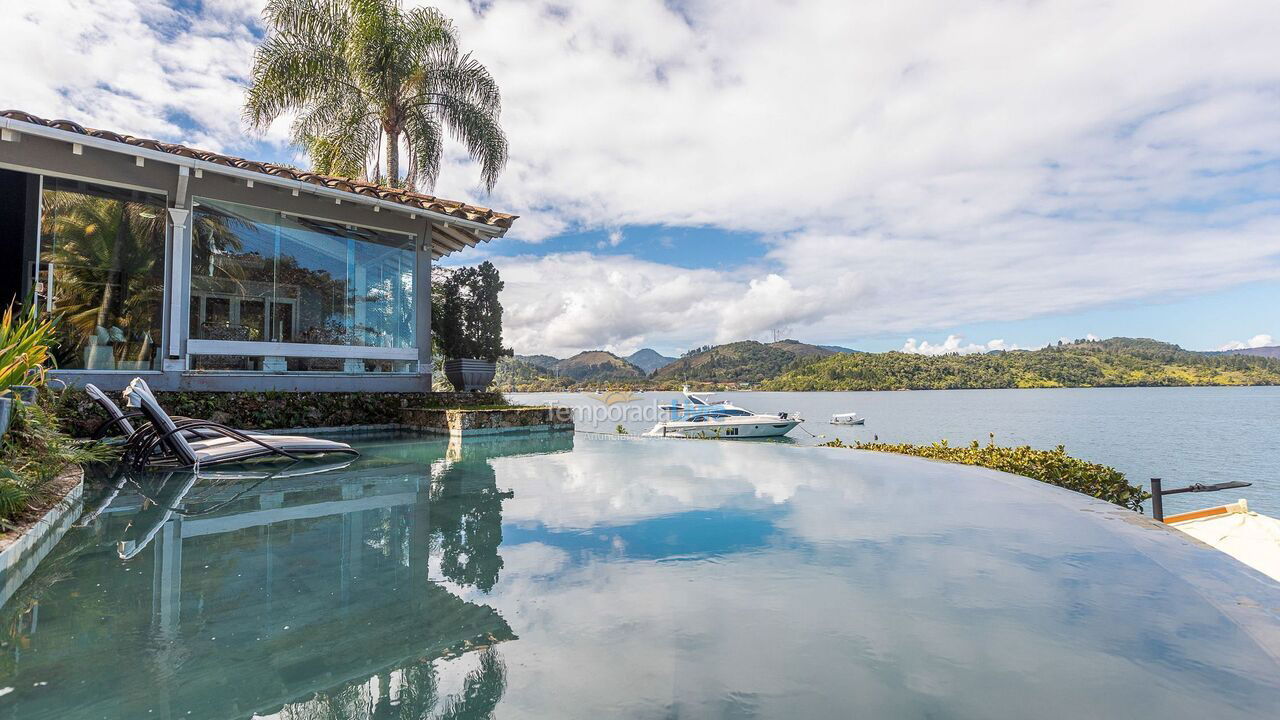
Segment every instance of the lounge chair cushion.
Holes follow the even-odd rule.
[[[271,452],[254,441],[234,441],[218,443],[209,446],[193,445],[193,449],[201,464],[208,463],[224,463],[271,456]],[[349,445],[340,442],[300,437],[286,438],[279,442],[274,441],[268,442],[274,447],[296,455],[306,455],[333,452],[353,453],[354,451]]]

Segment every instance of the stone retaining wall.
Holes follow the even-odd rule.
[[[560,431],[572,431],[574,427],[571,409],[560,407],[530,407],[522,408],[470,410],[460,409],[408,408],[401,412],[403,424],[424,432],[464,436],[527,432]]]
[[[405,393],[200,391],[156,392],[158,400],[169,414],[210,420],[238,428],[258,430],[297,428],[381,425],[396,422],[402,409],[412,407],[447,407],[501,405],[504,401],[502,394],[494,392],[467,393],[449,392]],[[108,417],[80,388],[69,388],[59,395],[57,412],[60,421],[69,433],[78,437],[87,436]],[[111,398],[118,401],[118,393]]]
[[[67,493],[35,522],[20,528],[14,538],[6,537],[0,553],[0,606],[4,605],[35,570],[39,564],[58,542],[80,514],[82,503],[84,472],[79,466],[72,466],[59,479],[66,478],[70,484]]]

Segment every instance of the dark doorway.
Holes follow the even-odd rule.
[[[34,176],[24,173],[0,169],[0,313],[15,298],[21,299],[24,289],[24,279],[29,268],[30,257],[34,248],[28,246],[34,243],[34,217],[29,217],[29,209],[32,204]]]

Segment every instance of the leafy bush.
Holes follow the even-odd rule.
[[[62,431],[56,418],[49,407],[50,399],[46,392],[38,405],[15,404],[13,423],[0,441],[0,531],[8,531],[16,521],[25,519],[50,506],[59,488],[56,481],[60,473],[70,465],[107,461],[114,457],[116,451],[104,445],[75,440]]]
[[[27,384],[39,385],[43,383],[49,360],[49,345],[55,331],[53,319],[40,320],[33,302],[28,310],[18,315],[15,306],[11,304],[0,319],[0,395],[12,385]]]
[[[823,445],[827,447],[845,447],[929,458],[962,464],[979,466],[1023,476],[1094,497],[1140,512],[1144,500],[1150,497],[1142,487],[1128,484],[1124,474],[1110,467],[1086,461],[1067,455],[1064,446],[1059,445],[1054,450],[1039,450],[1027,446],[1011,447],[997,446],[993,440],[985,446],[975,441],[967,446],[951,446],[945,440],[930,445],[898,444],[874,442],[858,442],[848,446],[838,439]]]
[[[498,297],[504,285],[495,266],[487,261],[475,267],[433,269],[432,286],[432,334],[443,355],[452,359],[472,358],[492,360],[511,355],[512,351],[502,345],[502,308]]]

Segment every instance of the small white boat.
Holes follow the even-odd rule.
[[[1183,532],[1194,537],[1279,581],[1280,577],[1280,520],[1250,511],[1246,500],[1242,499],[1234,503],[1165,517],[1165,522]]]
[[[784,436],[803,421],[784,412],[773,414],[756,413],[724,401],[713,402],[692,393],[685,387],[684,395],[687,402],[676,401],[659,408],[670,415],[668,419],[659,422],[645,435],[651,437],[715,438],[733,439],[773,437]]]
[[[850,413],[833,414],[830,421],[833,425],[863,425],[866,420],[855,412]]]

